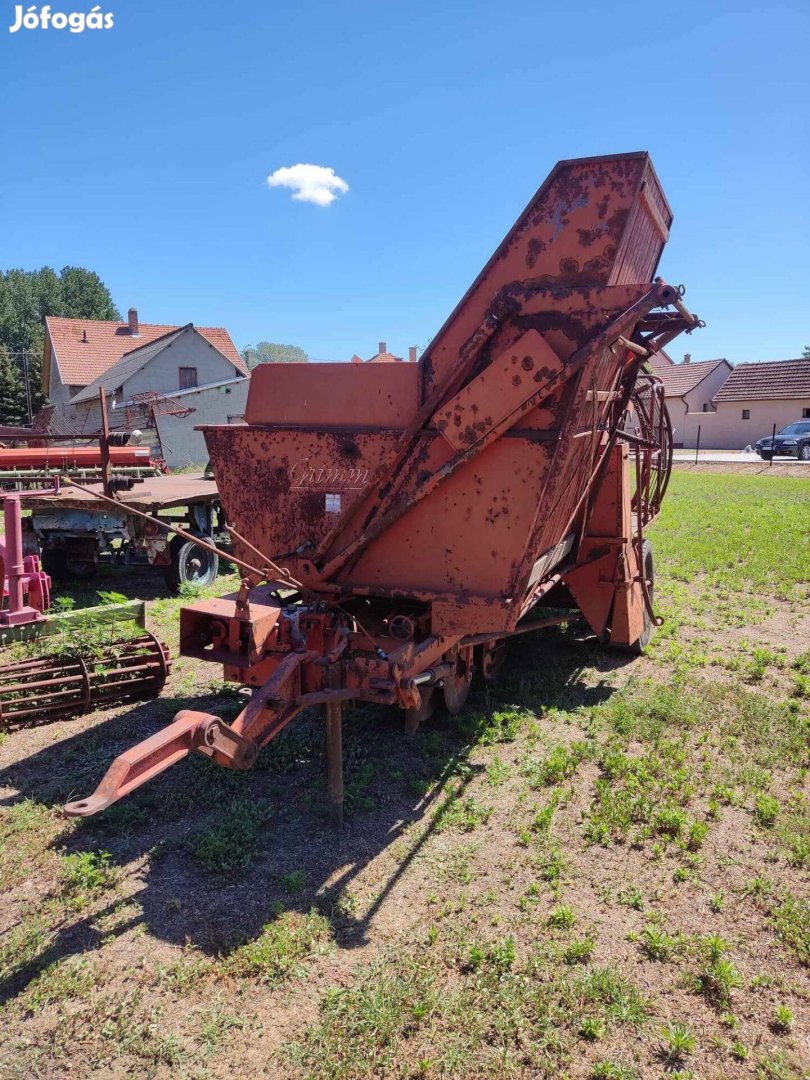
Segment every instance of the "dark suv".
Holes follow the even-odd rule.
[[[803,461],[810,461],[810,420],[792,423],[776,434],[775,438],[765,437],[756,442],[755,449],[758,455],[764,460],[769,460],[775,456],[794,456]]]

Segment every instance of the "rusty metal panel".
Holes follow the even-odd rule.
[[[460,391],[437,415],[436,426],[455,450],[477,443],[483,435],[515,414],[529,410],[522,406],[562,369],[560,359],[537,331],[532,329],[523,334],[514,344]]]
[[[428,393],[448,370],[466,342],[490,314],[495,298],[507,299],[510,287],[515,283],[571,287],[591,287],[631,281],[650,282],[664,244],[664,238],[643,257],[635,257],[634,240],[624,240],[633,211],[641,197],[642,188],[653,176],[647,152],[561,161],[555,167],[422,356],[424,392]],[[617,258],[622,249],[624,272],[617,278]]]
[[[370,364],[314,364],[264,364],[254,368],[245,413],[247,424],[303,425],[310,427],[322,425],[358,428],[404,428],[417,411],[419,372],[417,365],[404,363]]]
[[[529,539],[550,458],[549,445],[518,437],[498,440],[452,474],[438,492],[411,506],[401,518],[367,547],[351,570],[339,578],[375,589],[398,589],[405,595],[409,592],[487,596],[498,600],[510,598],[510,582]],[[422,467],[434,473],[450,453],[444,439],[437,436],[426,446]]]
[[[301,567],[307,560],[294,554],[302,545],[310,556],[315,546],[335,524],[339,516],[368,488],[375,471],[387,452],[395,447],[398,435],[390,431],[305,431],[283,427],[270,428],[227,425],[203,429],[216,473],[224,477],[219,493],[228,519],[249,542],[269,556],[291,554],[284,565]],[[394,365],[374,365],[377,369]],[[247,551],[240,554],[249,560]]]

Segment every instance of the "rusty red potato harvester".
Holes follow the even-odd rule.
[[[650,554],[643,532],[658,512],[670,472],[672,439],[661,385],[644,370],[645,361],[677,335],[702,325],[682,304],[682,291],[654,277],[673,217],[646,152],[561,162],[556,166],[417,364],[265,365],[253,371],[244,425],[203,427],[238,554],[265,575],[247,576],[238,594],[186,606],[181,612],[181,653],[223,664],[226,678],[256,689],[247,706],[230,727],[215,716],[184,709],[169,726],[116,759],[94,795],[66,807],[68,815],[92,815],[196,749],[231,768],[249,768],[263,747],[303,708],[324,705],[330,806],[336,823],[342,816],[341,711],[344,700],[398,704],[412,730],[442,700],[451,713],[462,708],[476,664],[492,677],[507,637],[566,617],[527,618],[535,607],[577,608],[601,640],[629,648],[645,644],[652,623]]]

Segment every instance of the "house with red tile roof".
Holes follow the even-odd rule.
[[[810,418],[810,357],[787,360],[740,364],[736,366],[714,396],[713,403],[716,410],[711,447],[721,449],[741,449],[756,442],[759,438],[771,435],[775,425],[777,432],[792,423]]]
[[[226,330],[219,328],[141,324],[133,308],[126,323],[47,317],[43,385],[58,413],[80,434],[98,433],[101,424],[100,393],[105,395],[111,427],[143,430],[154,448],[172,467],[206,463],[207,456],[203,434],[194,430],[198,423],[228,423],[243,417],[250,378],[248,370]]]
[[[682,363],[676,363],[663,350],[654,356],[651,362],[652,371],[663,383],[667,408],[672,422],[674,443],[676,447],[696,447],[699,427],[701,445],[714,447],[713,430],[715,415],[714,397],[732,372],[732,366],[726,359],[692,362],[690,354],[686,354]]]
[[[130,308],[127,322],[104,321],[47,316],[45,320],[45,343],[42,370],[43,391],[53,404],[64,408],[81,391],[129,353],[182,328],[178,326],[140,323],[136,309]],[[221,357],[222,371],[230,377],[249,376],[248,369],[226,330],[219,327],[196,327],[197,332]],[[154,388],[158,393],[178,389],[179,372],[165,369]],[[159,369],[153,369],[152,374],[157,377]]]

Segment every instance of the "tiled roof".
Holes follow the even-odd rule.
[[[725,358],[686,364],[676,364],[657,367],[653,365],[653,373],[664,383],[665,397],[680,397],[692,390],[720,365],[726,365],[730,371],[732,367]]]
[[[123,357],[127,353],[181,328],[176,326],[140,323],[138,337],[131,335],[127,322],[117,322],[67,318],[48,316],[45,321],[54,356],[63,384],[73,386],[86,386]],[[247,368],[226,329],[217,327],[196,327],[201,335],[230,361],[241,374],[249,375]]]
[[[46,404],[41,407],[33,418],[32,427],[35,431],[68,437],[76,436],[78,432],[76,428],[67,418],[61,410],[52,404]]]
[[[106,370],[71,398],[71,405],[97,398],[101,386],[109,393],[124,383],[185,332],[194,328],[190,325],[170,332],[125,354],[119,361]]]
[[[744,363],[736,367],[715,396],[714,401],[758,399],[810,399],[810,358],[756,363]]]
[[[649,362],[653,370],[656,371],[661,368],[666,369],[674,365],[674,361],[664,349],[660,349],[656,354],[655,352]]]
[[[368,363],[377,362],[404,362],[404,358],[395,356],[389,352],[385,351],[386,352],[379,352],[373,356],[367,361]]]

